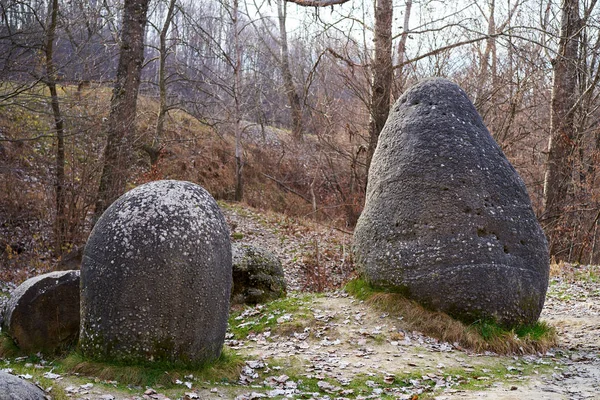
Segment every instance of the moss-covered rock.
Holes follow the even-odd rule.
[[[284,272],[280,261],[275,255],[261,248],[248,245],[232,244],[233,271],[233,285],[231,299],[231,304],[250,304],[263,303],[286,296],[286,283],[284,277]]]

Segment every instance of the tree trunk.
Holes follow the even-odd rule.
[[[475,105],[482,115],[484,114],[483,109],[483,105],[489,101],[491,95],[495,90],[495,84],[497,80],[497,67],[496,44],[496,40],[495,36],[496,32],[495,13],[495,0],[489,0],[489,7],[488,26],[486,44],[482,57],[478,79],[478,85],[476,94]],[[492,78],[492,86],[489,88],[489,83],[490,71]]]
[[[235,147],[236,174],[235,201],[241,201],[243,198],[243,152],[241,140],[242,131],[240,126],[241,120],[241,100],[240,96],[241,86],[241,70],[242,66],[241,59],[241,49],[239,41],[239,0],[233,0],[233,11],[232,9],[235,60],[234,63],[234,86],[233,90],[234,100],[234,126],[236,142]]]
[[[395,72],[395,98],[399,97],[404,92],[406,81],[404,74],[404,68],[403,64],[407,58],[406,55],[406,47],[409,31],[409,24],[412,7],[412,0],[406,0],[404,13],[403,28],[397,48],[397,63],[398,67]]]
[[[564,0],[562,11],[560,39],[557,56],[553,63],[553,85],[551,103],[551,135],[549,141],[544,184],[544,212],[545,222],[551,245],[551,254],[556,256],[559,228],[558,224],[568,202],[568,188],[572,179],[572,158],[575,148],[575,119],[574,112],[577,102],[577,80],[580,27],[579,5],[578,0]]]
[[[300,98],[293,82],[293,76],[290,69],[289,62],[289,55],[286,26],[287,2],[282,0],[278,0],[278,15],[280,35],[280,43],[281,49],[280,60],[281,70],[284,82],[284,86],[290,107],[292,120],[292,136],[298,141],[302,140],[303,129],[302,118],[302,108],[300,102]]]
[[[56,85],[56,70],[53,59],[54,40],[55,40],[58,16],[58,0],[51,0],[48,5],[49,8],[48,13],[49,22],[47,26],[47,30],[45,50],[46,84],[49,89],[51,98],[51,105],[55,125],[56,135],[56,186],[55,190],[56,200],[56,217],[54,226],[55,240],[55,254],[61,256],[66,239],[67,226],[65,204],[65,158],[64,135],[64,123],[60,109],[60,105]]]
[[[104,152],[104,160],[95,212],[95,221],[126,189],[126,183],[128,175],[128,166],[132,151],[130,137],[135,128],[135,121],[137,106],[137,100],[144,55],[144,38],[149,0],[125,0],[123,14],[119,61],[117,69],[117,74],[110,105],[110,111],[107,124],[107,142]]]
[[[392,60],[392,36],[391,32],[393,16],[393,0],[375,0],[375,30],[374,34],[375,50],[374,58],[372,62],[372,84],[370,108],[369,141],[367,152],[366,168],[368,172],[375,149],[378,141],[379,135],[388,117],[390,105],[393,73]]]
[[[170,0],[166,17],[162,28],[161,29],[159,39],[159,68],[158,75],[159,97],[159,110],[158,112],[154,138],[151,147],[153,151],[149,152],[152,166],[154,166],[158,160],[161,147],[161,142],[163,135],[166,116],[168,111],[167,97],[166,64],[168,56],[167,41],[167,34],[174,15],[176,0]]]

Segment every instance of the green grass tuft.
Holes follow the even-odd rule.
[[[376,293],[376,289],[372,286],[366,281],[362,279],[353,279],[344,286],[344,290],[351,295],[356,298],[360,300],[366,300]]]
[[[528,339],[536,341],[540,341],[545,340],[556,335],[556,332],[555,328],[544,321],[539,321],[532,325],[526,325],[516,328],[515,332],[519,338],[524,339]]]

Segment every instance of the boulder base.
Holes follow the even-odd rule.
[[[76,342],[79,333],[80,323],[80,280],[79,271],[58,271],[41,275],[30,279],[24,282],[14,290],[6,307],[3,329],[23,351],[31,354],[39,352],[50,354],[63,350]]]
[[[85,247],[81,270],[81,319],[80,348],[84,355],[93,359],[133,362],[163,361],[182,364],[198,364],[218,358],[221,352],[227,326],[232,275],[229,230],[216,202],[203,188],[193,183],[169,180],[152,182],[138,187],[125,194],[109,207],[96,224]]]
[[[373,284],[399,290],[427,307],[446,312],[462,321],[493,320],[508,327],[536,322],[543,307],[548,283],[549,261],[547,242],[533,211],[524,183],[489,133],[467,95],[455,84],[444,79],[428,79],[411,88],[396,102],[381,135],[370,167],[365,207],[356,227],[354,239],[355,259],[365,278]]]

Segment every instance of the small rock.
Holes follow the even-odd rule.
[[[13,400],[17,399],[36,400],[45,400],[46,397],[43,391],[39,388],[31,383],[5,372],[0,372],[0,400]]]
[[[41,275],[27,280],[14,290],[5,310],[3,329],[15,342],[23,350],[31,354],[39,352],[48,353],[55,353],[74,343],[78,336],[80,324],[80,280],[79,271],[59,271]]]

